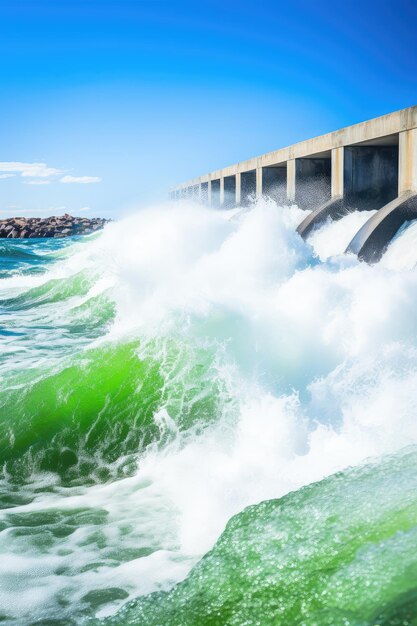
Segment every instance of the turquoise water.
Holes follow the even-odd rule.
[[[347,216],[344,226],[327,225],[307,243],[294,232],[304,212],[264,201],[250,211],[236,214],[187,206],[157,207],[106,227],[99,236],[60,240],[3,241],[0,247],[0,622],[13,625],[133,624],[166,626],[269,624],[382,626],[417,624],[417,410],[417,253],[410,252],[411,228],[400,235],[379,265],[370,267],[342,254],[347,234],[364,216]]]

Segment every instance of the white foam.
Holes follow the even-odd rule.
[[[64,277],[86,269],[101,276],[97,293],[105,288],[117,304],[117,317],[105,341],[140,335],[146,352],[146,339],[170,337],[201,349],[208,347],[218,354],[209,375],[222,381],[226,398],[213,425],[181,433],[166,404],[155,417],[158,427],[168,432],[165,447],[151,446],[141,459],[135,475],[108,485],[41,492],[33,503],[13,509],[20,514],[48,509],[69,511],[81,508],[105,511],[107,516],[97,527],[84,523],[70,536],[57,540],[45,555],[27,540],[0,533],[0,546],[10,559],[0,565],[0,603],[17,616],[54,606],[58,593],[69,593],[76,605],[89,590],[111,586],[126,589],[129,597],[167,587],[184,577],[199,557],[213,545],[230,517],[249,504],[276,497],[374,455],[384,454],[417,441],[417,316],[417,270],[387,269],[383,264],[372,267],[342,255],[323,263],[317,258],[342,254],[346,242],[365,215],[356,213],[315,233],[312,245],[296,235],[295,227],[305,215],[295,207],[277,207],[273,202],[260,202],[252,209],[225,220],[223,214],[195,206],[159,207],[106,227],[104,234],[61,263],[48,275]],[[151,554],[109,566],[109,552],[142,546],[153,550]],[[33,576],[34,559],[38,564],[36,596],[21,592]],[[115,611],[123,601],[118,600],[99,610],[100,616]],[[57,563],[73,570],[71,578],[57,574]],[[15,586],[1,584],[12,577],[11,566],[20,582]],[[106,540],[101,544],[93,539],[97,528]],[[89,571],[82,571],[84,564],[104,563]],[[341,222],[349,223],[349,234],[341,233]],[[169,377],[164,368],[164,353],[161,347],[161,372]],[[180,382],[183,370],[174,372]]]
[[[330,257],[343,254],[354,237],[359,230],[377,211],[353,211],[339,220],[329,220],[322,226],[313,231],[308,240],[322,261],[329,259]]]
[[[404,224],[393,239],[382,259],[381,264],[390,269],[399,270],[403,269],[408,270],[413,269],[417,263],[417,222],[411,221]]]

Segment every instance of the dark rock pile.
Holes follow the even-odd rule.
[[[76,235],[80,235],[92,233],[102,228],[109,220],[102,218],[97,218],[75,217],[66,213],[62,216],[54,216],[46,218],[33,218],[17,217],[0,220],[0,238],[42,238],[49,237],[58,238]]]

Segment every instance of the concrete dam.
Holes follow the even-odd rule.
[[[269,197],[281,204],[296,203],[300,208],[313,210],[296,229],[304,239],[327,219],[338,220],[351,211],[372,211],[372,215],[354,236],[346,251],[356,254],[361,259],[368,262],[377,262],[394,236],[404,223],[417,217],[417,105],[320,136],[211,172],[178,185],[171,190],[170,195],[173,200],[187,198],[215,207],[231,208],[250,204],[256,198]]]

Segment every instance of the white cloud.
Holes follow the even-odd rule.
[[[91,207],[83,207],[79,209],[80,213],[82,210],[82,212],[91,211]]]
[[[18,176],[32,179],[27,181],[22,181],[26,184],[35,185],[46,185],[52,182],[85,184],[97,183],[101,182],[101,178],[97,176],[75,176],[64,173],[69,170],[64,170],[48,166],[46,163],[4,162],[0,162],[0,179],[4,179]]]
[[[23,177],[27,177],[46,178],[58,175],[63,173],[63,171],[59,169],[50,167],[45,163],[35,163],[13,162],[0,162],[0,172],[16,173],[21,175]]]
[[[49,185],[51,181],[46,179],[41,179],[39,180],[35,179],[33,180],[25,181],[25,184],[30,185]]]
[[[92,176],[78,176],[80,177],[69,175],[64,175],[60,180],[61,183],[71,183],[88,184],[101,182],[102,179],[100,177]]]

